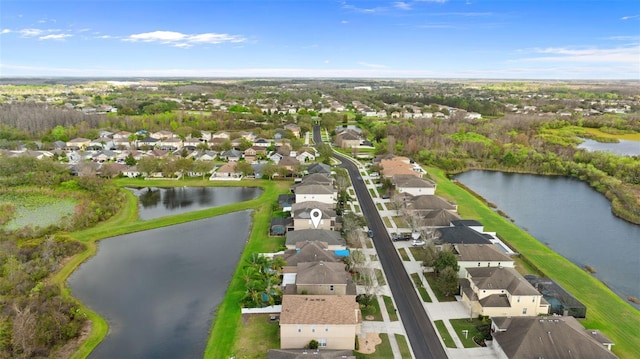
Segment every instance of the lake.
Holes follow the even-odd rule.
[[[221,303],[249,235],[251,223],[251,211],[243,211],[187,223],[105,239],[100,242],[97,255],[80,266],[70,277],[68,283],[73,295],[109,321],[110,331],[106,338],[89,357],[93,359],[106,359],[149,358],[157,359],[202,358],[215,309]]]
[[[614,154],[625,156],[640,156],[640,142],[638,141],[622,140],[618,143],[604,143],[598,142],[594,140],[588,139],[581,139],[585,141],[578,145],[578,148],[582,148],[591,151],[603,151],[610,152]]]
[[[597,271],[594,275],[606,284],[617,294],[626,300],[627,296],[640,297],[640,226],[629,223],[612,215],[609,201],[601,194],[589,187],[586,183],[571,178],[483,171],[470,171],[457,176],[455,178],[497,206],[515,220],[515,224],[525,229],[541,242],[582,268],[587,264]],[[640,306],[630,303],[638,309]]]
[[[258,187],[179,187],[165,188],[147,187],[145,188],[126,188],[132,191],[138,197],[139,203],[139,215],[142,220],[146,220],[166,216],[178,214],[220,206],[228,204],[241,202],[257,198],[264,191]]]

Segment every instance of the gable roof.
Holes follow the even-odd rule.
[[[339,262],[340,260],[333,251],[327,250],[327,245],[323,242],[304,242],[298,249],[288,250],[281,256],[289,266],[297,266],[298,263],[313,262],[321,261],[328,262]]]
[[[418,196],[413,196],[407,204],[409,209],[418,210],[434,210],[438,209],[453,210],[457,210],[457,206],[447,201],[436,195],[422,195]]]
[[[292,204],[291,209],[292,211],[296,211],[302,209],[310,209],[317,208],[323,210],[330,210],[332,209],[332,205],[326,203],[315,201],[306,201],[304,202],[296,203]],[[295,200],[295,195],[294,198]]]
[[[458,244],[491,244],[490,240],[491,236],[487,234],[482,234],[468,227],[444,227],[436,229],[439,234],[439,240],[441,243]]]
[[[297,264],[296,285],[305,284],[347,284],[349,280],[349,274],[346,272],[344,263],[340,262],[327,262],[318,261],[314,262],[303,262]]]
[[[362,321],[359,305],[356,301],[354,295],[284,295],[282,301],[282,309],[280,319],[280,324],[313,324],[320,325],[324,324],[343,325],[355,325],[361,323]]]
[[[494,244],[470,244],[458,244],[454,246],[454,248],[458,254],[458,261],[483,261],[506,262],[513,262],[512,258],[502,251]]]
[[[329,186],[316,184],[305,184],[303,183],[295,187],[295,194],[333,194],[338,192]]]
[[[300,208],[292,209],[292,217],[296,219],[311,219],[311,211],[316,207],[304,207]],[[324,208],[318,208],[321,212],[321,219],[330,219],[336,217],[336,212],[332,210]],[[304,201],[300,204],[305,203]]]
[[[307,184],[318,184],[329,185],[333,184],[333,178],[328,175],[330,174],[320,173],[314,173],[303,177],[302,179],[302,183]]]
[[[431,180],[423,179],[412,174],[396,174],[392,176],[392,182],[396,187],[413,188],[435,188],[436,184]]]
[[[325,242],[329,245],[345,245],[345,240],[341,236],[340,232],[330,230],[320,229],[305,229],[303,230],[299,230],[287,232],[286,239],[286,245],[295,245],[301,242],[310,241],[316,241]]]
[[[466,269],[471,277],[471,281],[480,289],[494,290],[499,289],[505,289],[512,295],[541,295],[532,285],[513,268],[498,266],[500,267],[472,267]]]
[[[448,227],[454,221],[460,218],[457,214],[447,210],[442,209],[433,210],[421,213],[425,225],[432,227],[444,226]]]
[[[310,174],[315,173],[321,173],[330,174],[332,168],[328,165],[323,163],[312,163],[314,164],[310,164],[307,170]]]
[[[494,325],[500,329],[493,334],[494,339],[508,357],[513,359],[528,358],[561,359],[569,358],[592,359],[618,358],[614,354],[605,348],[602,342],[596,340],[599,336],[586,329],[573,317],[567,316],[565,317],[496,317],[492,318]]]

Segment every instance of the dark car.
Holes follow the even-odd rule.
[[[411,234],[409,233],[396,233],[392,235],[392,240],[395,241],[407,241],[411,239]]]
[[[374,234],[372,230],[369,230],[368,233],[367,232],[369,238],[373,238]]]

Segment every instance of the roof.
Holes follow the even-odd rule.
[[[340,261],[333,251],[327,250],[327,245],[323,242],[304,242],[298,249],[288,250],[282,256],[288,266],[295,266],[299,263],[320,261],[329,262],[336,262]]]
[[[435,188],[436,184],[431,180],[423,179],[412,174],[396,174],[392,176],[392,182],[396,187],[415,188]]]
[[[308,170],[309,173],[323,173],[330,174],[332,168],[328,165],[323,163],[314,163],[309,165]]]
[[[424,220],[424,225],[434,227],[440,226],[444,226],[448,227],[454,221],[460,218],[457,214],[447,210],[441,209],[436,210],[423,212],[421,214]]]
[[[312,209],[317,208],[323,210],[333,209],[331,204],[315,201],[306,201],[304,202],[296,203],[292,204],[291,209],[292,211],[296,211],[302,209]],[[294,201],[295,199],[295,195],[291,195],[294,197]]]
[[[292,209],[293,218],[298,219],[311,219],[311,211],[316,208],[312,207],[302,208]],[[321,219],[330,219],[336,217],[336,212],[332,210],[324,208],[318,208],[322,213]]]
[[[219,173],[237,173],[236,169],[237,165],[237,162],[228,162],[221,166],[216,172]]]
[[[297,285],[306,284],[347,284],[349,280],[349,275],[345,268],[345,264],[341,262],[327,262],[318,261],[314,262],[303,262],[297,264],[297,270],[296,283]]]
[[[475,227],[484,226],[480,222],[475,220],[469,219],[461,219],[453,221],[450,223],[455,226],[464,226],[471,227],[471,226]]]
[[[359,305],[356,301],[354,295],[284,295],[282,301],[282,309],[280,319],[280,324],[312,324],[321,325],[325,324],[338,325],[355,325],[361,323],[362,321]]]
[[[287,233],[286,238],[286,245],[295,245],[300,242],[311,241],[318,241],[325,242],[329,245],[346,245],[345,240],[341,236],[340,232],[322,229],[305,229],[303,230],[291,231]]]
[[[433,210],[438,209],[453,210],[457,210],[457,206],[447,201],[436,195],[422,195],[418,196],[413,196],[408,204],[408,208],[415,210]]]
[[[593,331],[586,330],[575,318],[569,316],[565,317],[492,317],[493,323],[501,329],[493,334],[494,339],[509,358],[515,359],[526,358],[562,359],[568,358],[595,359],[618,358],[604,346],[603,343],[595,339],[601,337],[591,334]],[[608,339],[604,337],[609,343]]]
[[[286,156],[284,156],[278,163],[279,166],[289,166],[296,165],[300,163],[300,161],[294,157]]]
[[[302,183],[307,184],[318,184],[331,185],[333,182],[333,178],[330,177],[329,174],[321,173],[314,173],[303,177],[302,179]]]
[[[333,194],[337,192],[330,186],[315,184],[305,184],[303,183],[295,187],[295,194]]]
[[[443,227],[436,230],[440,233],[439,241],[443,243],[456,244],[491,244],[490,235],[482,234],[468,227]]]
[[[355,357],[352,350],[337,350],[323,349],[319,350],[301,349],[270,349],[268,352],[267,359],[306,359],[310,358],[317,359],[355,359]]]
[[[503,289],[507,290],[512,295],[541,295],[532,285],[513,268],[498,266],[500,267],[471,267],[466,269],[471,277],[471,281],[480,289],[491,289],[489,290]]]
[[[458,254],[458,261],[481,261],[504,262],[513,262],[512,258],[499,249],[495,244],[458,244],[453,246]]]

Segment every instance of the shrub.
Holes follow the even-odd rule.
[[[317,340],[311,340],[308,345],[308,348],[311,349],[318,349],[319,344]]]

